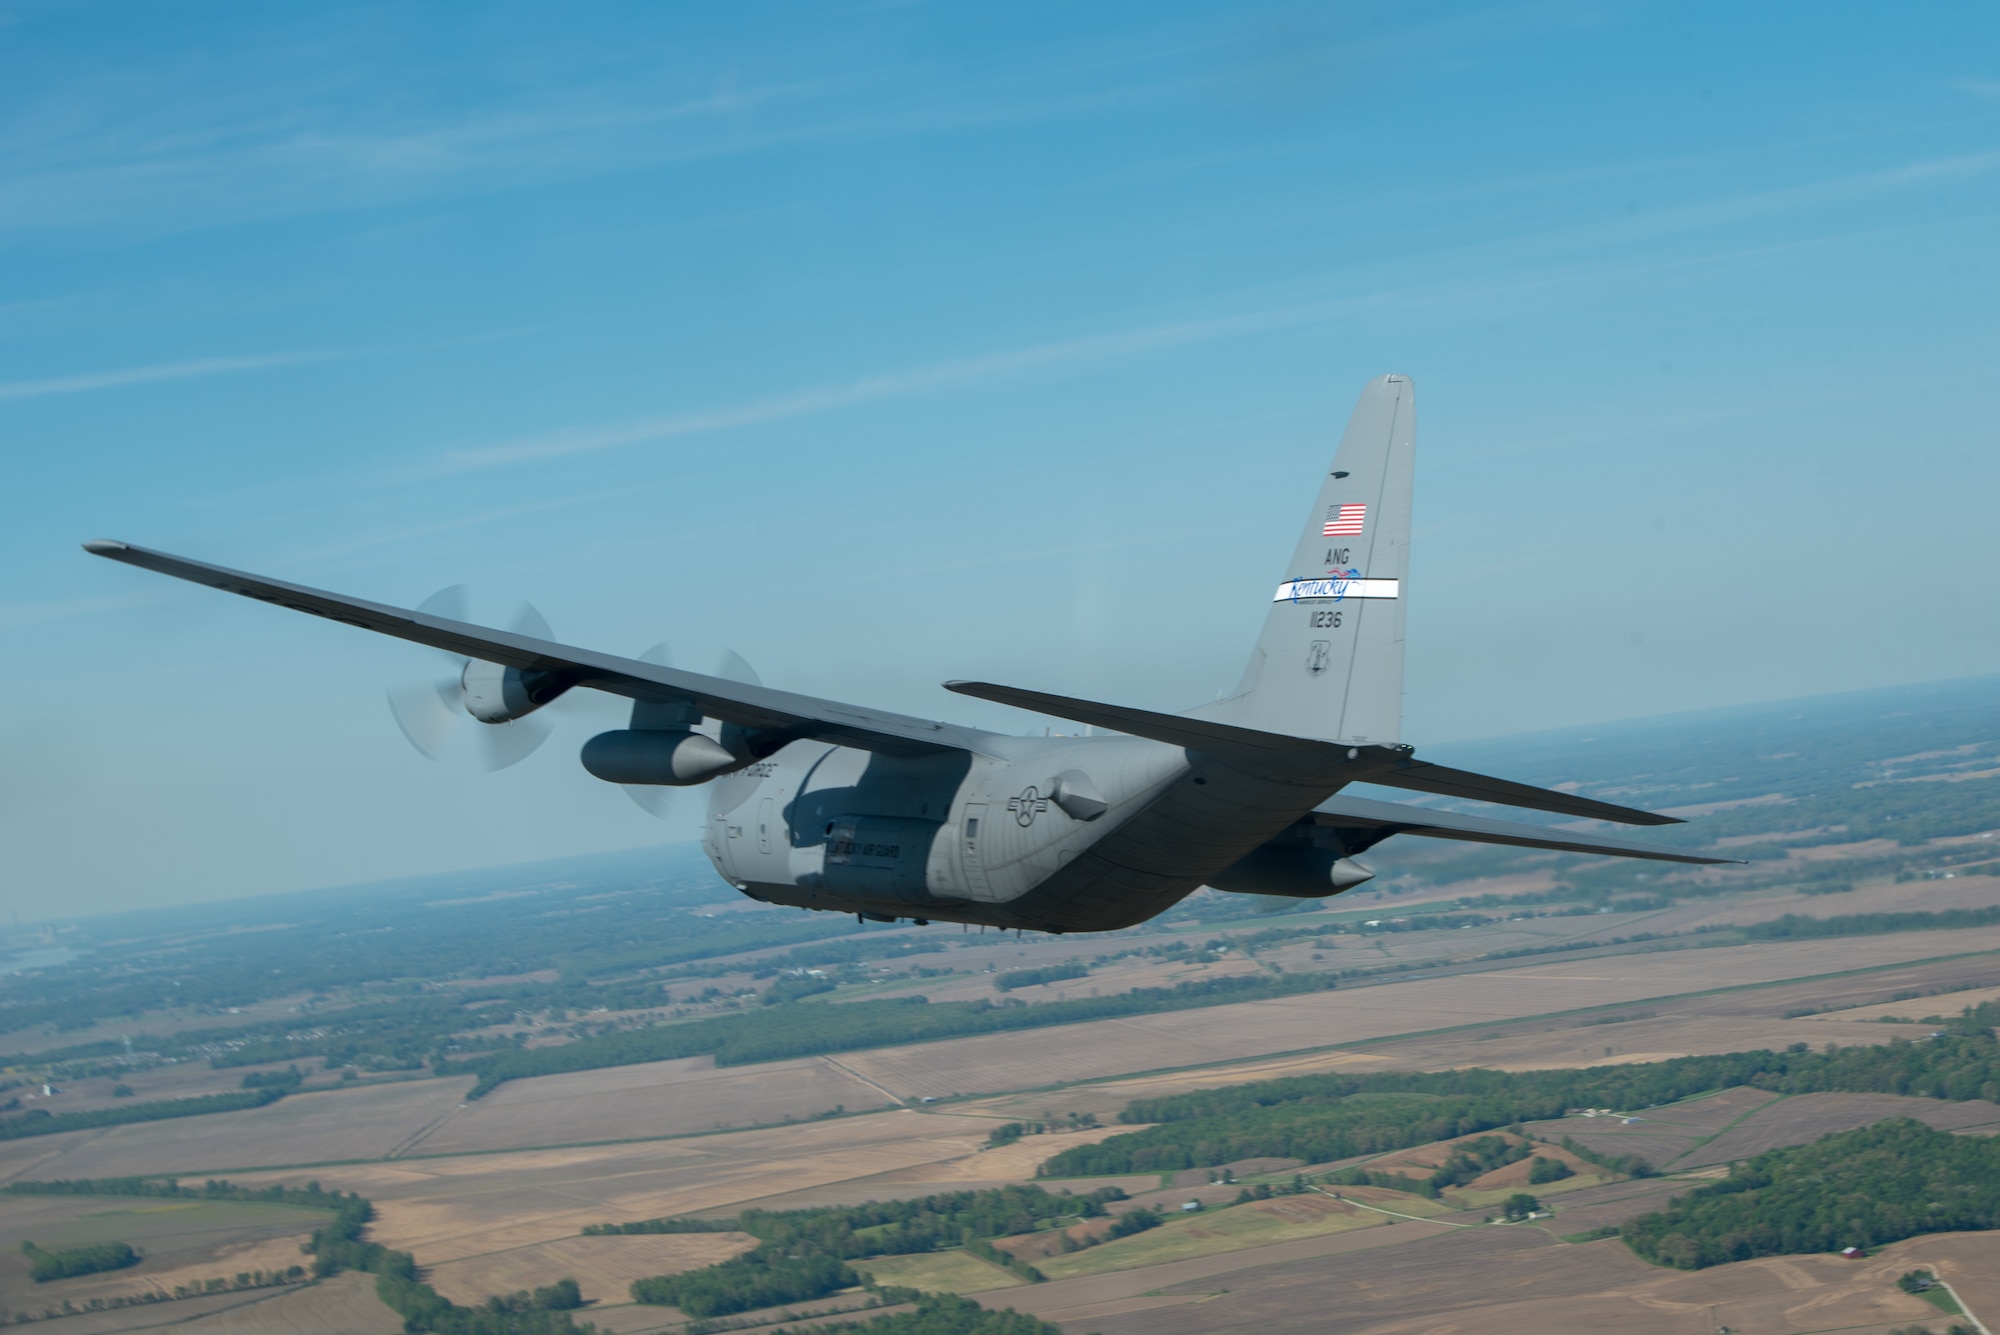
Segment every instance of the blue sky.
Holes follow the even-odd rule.
[[[575,718],[530,762],[496,775],[422,761],[393,730],[382,685],[436,674],[426,652],[90,559],[75,544],[107,535],[406,605],[463,580],[488,620],[530,597],[566,640],[631,653],[664,638],[694,668],[735,646],[775,685],[1015,730],[1040,722],[937,689],[963,675],[1172,709],[1233,682],[1355,392],[1383,370],[1413,375],[1421,405],[1405,739],[1423,746],[1586,722],[1977,673],[2000,668],[1992,563],[2000,392],[2000,10],[1976,5],[1581,3],[505,6],[12,3],[0,8],[0,646],[0,891],[26,918],[319,885],[688,837],[698,797],[663,827],[575,766],[575,746],[608,716]]]

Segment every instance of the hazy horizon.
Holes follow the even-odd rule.
[[[691,839],[698,790],[663,825],[578,768],[575,746],[617,712],[569,719],[529,762],[492,776],[414,755],[383,707],[383,686],[441,675],[427,651],[89,558],[77,544],[108,536],[405,606],[466,580],[480,620],[532,598],[564,641],[631,655],[662,639],[697,670],[733,646],[776,686],[1012,732],[1048,722],[940,690],[965,676],[1156,708],[1184,708],[1231,684],[1361,383],[1388,370],[1415,378],[1419,420],[1404,739],[1420,748],[2000,671],[1987,546],[2000,467],[1993,230],[2000,203],[2000,14],[1942,5],[1744,11],[1715,4],[1040,7],[537,11],[289,10],[225,3],[190,12],[68,6],[15,12],[1,56],[0,437],[7,441],[0,868],[23,919],[360,883]]]
[[[1740,714],[1775,712],[1801,706],[1834,704],[1877,696],[1903,697],[1912,693],[1991,685],[2000,691],[2000,675],[1904,684],[1623,719],[1593,720],[1546,731],[1444,743],[1429,752],[1437,760],[1477,765],[1511,743],[1535,747],[1535,759],[1517,758],[1513,777],[1553,782],[1552,776],[1534,771],[1547,764],[1549,744],[1574,746],[1614,738],[1627,741],[1649,729],[1686,728]],[[363,894],[435,881],[472,880],[523,874],[584,858],[613,859],[652,853],[667,854],[714,879],[718,898],[726,899],[732,892],[713,872],[696,833],[541,858],[473,864],[351,882],[302,886],[276,890],[253,888],[236,894],[184,900],[174,905],[116,905],[80,913],[21,915],[19,926],[27,928],[71,922],[83,918],[177,907],[199,908],[242,901],[326,894]],[[1397,854],[1414,851],[1407,839],[1369,855],[1369,863],[1396,862]],[[1386,800],[1409,801],[1411,794],[1391,790],[1376,794]],[[664,862],[648,864],[648,870],[667,873],[678,869]],[[1600,731],[1610,735],[1605,739],[1573,735]],[[1413,847],[1420,850],[1426,841],[1416,840]]]

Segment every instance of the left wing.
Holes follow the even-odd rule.
[[[114,541],[101,540],[83,544],[91,554],[465,656],[520,669],[559,674],[571,685],[650,702],[692,702],[704,715],[770,734],[773,741],[814,738],[885,754],[916,755],[978,748],[984,734],[972,729],[829,701],[600,653],[280,581]]]
[[[1365,831],[1371,843],[1394,834],[1410,834],[1447,839],[1573,852],[1698,864],[1724,864],[1736,860],[1675,852],[1655,846],[1601,835],[1549,828],[1338,794],[1301,819],[1301,825]]]

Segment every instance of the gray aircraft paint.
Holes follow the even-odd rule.
[[[1192,714],[1266,731],[1349,741],[1388,743],[1400,741],[1407,569],[1413,499],[1415,418],[1413,387],[1407,377],[1391,375],[1369,382],[1359,400],[1270,605],[1261,634],[1233,694]],[[1358,534],[1340,530],[1343,511]]]
[[[974,681],[948,683],[951,689],[1108,727],[1127,735],[1017,738],[762,687],[739,658],[714,677],[558,644],[545,636],[479,627],[108,541],[85,544],[98,555],[471,657],[468,670],[494,679],[481,707],[518,719],[569,689],[597,689],[633,700],[630,727],[585,745],[585,767],[611,782],[710,786],[702,844],[718,872],[745,894],[769,902],[890,919],[945,920],[1057,932],[1118,929],[1154,916],[1206,883],[1233,891],[1321,897],[1367,877],[1350,856],[1398,833],[1676,861],[1716,861],[1625,840],[1339,795],[1358,780],[1628,823],[1666,823],[1670,818],[1420,762],[1399,742],[1414,452],[1414,392],[1407,377],[1383,376],[1365,387],[1280,582],[1244,594],[1270,600],[1263,628],[1235,693],[1178,716]]]

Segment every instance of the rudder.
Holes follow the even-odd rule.
[[[1392,743],[1400,738],[1407,567],[1412,509],[1415,398],[1409,377],[1387,374],[1365,386],[1274,598],[1255,648],[1234,694],[1188,714],[1272,732],[1342,741]]]

